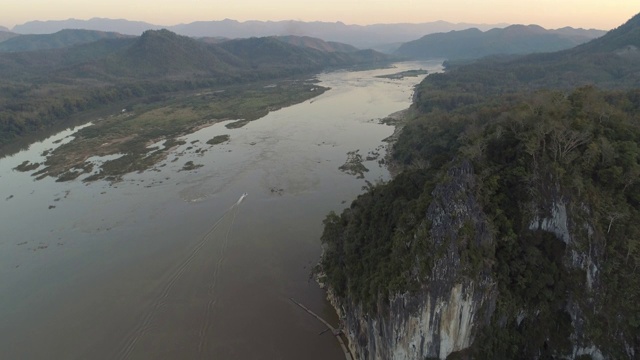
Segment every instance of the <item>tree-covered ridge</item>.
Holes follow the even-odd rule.
[[[599,32],[580,29],[568,29],[548,30],[536,25],[512,25],[505,28],[495,28],[484,32],[475,28],[445,33],[429,34],[417,40],[403,43],[394,54],[412,58],[433,59],[475,59],[490,55],[505,54],[525,54],[557,51],[571,48],[605,34],[604,31]]]
[[[419,91],[422,95],[430,96],[417,102],[419,106],[436,106],[446,110],[452,109],[457,106],[484,101],[485,97],[509,92],[528,91],[539,89],[558,88],[567,90],[586,85],[595,85],[608,88],[634,88],[640,86],[640,13],[623,25],[592,41],[567,50],[551,53],[522,56],[507,56],[486,58],[469,64],[450,62],[448,74],[434,74],[421,84]]]
[[[571,354],[569,335],[574,331],[566,305],[571,301],[590,311],[585,317],[586,337],[616,359],[624,356],[625,344],[637,350],[640,346],[640,306],[635,299],[640,298],[640,227],[637,223],[640,215],[640,91],[603,91],[588,87],[569,92],[548,91],[494,98],[491,102],[460,108],[452,112],[443,112],[437,109],[419,116],[406,126],[394,149],[394,157],[413,168],[387,184],[376,186],[360,197],[339,216],[332,214],[325,220],[325,231],[322,238],[326,251],[322,264],[327,280],[338,293],[367,307],[391,294],[419,288],[420,284],[428,284],[438,252],[430,237],[430,220],[425,218],[425,210],[438,183],[446,182],[446,171],[462,159],[472,161],[477,180],[472,195],[480,202],[494,234],[494,245],[489,247],[458,246],[461,266],[473,270],[466,273],[472,280],[487,265],[498,285],[498,302],[492,325],[483,331],[473,348],[476,358],[533,358],[540,353],[555,356]],[[558,203],[567,204],[571,227],[572,240],[562,239],[539,226],[536,220],[550,217]],[[599,267],[596,273],[589,273],[570,260],[575,249],[586,252]],[[461,233],[474,230],[463,227]]]
[[[0,147],[12,140],[47,128],[83,111],[130,100],[147,98],[178,91],[228,86],[314,73],[329,68],[355,66],[389,61],[386,56],[372,51],[328,52],[289,44],[273,38],[259,38],[232,40],[219,44],[208,44],[164,30],[146,31],[142,36],[135,38],[104,39],[63,49],[8,53],[0,53],[0,76],[4,80],[0,85]]]

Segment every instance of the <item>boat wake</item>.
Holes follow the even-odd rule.
[[[211,326],[211,316],[217,300],[217,288],[218,276],[225,259],[235,221],[240,211],[240,204],[248,194],[244,192],[235,204],[229,207],[195,245],[187,256],[179,262],[175,268],[166,279],[156,295],[148,304],[137,324],[125,337],[114,358],[123,360],[131,358],[137,346],[148,334],[152,332],[158,317],[170,306],[170,295],[201,251],[208,244],[214,242],[216,238],[220,239],[220,246],[217,259],[208,289],[208,301],[203,318],[203,323],[199,333],[199,341],[198,350],[201,355],[205,349],[207,338],[206,336]]]
[[[249,193],[244,192],[246,193],[243,193],[237,202],[236,205],[240,205],[240,204],[248,194]]]

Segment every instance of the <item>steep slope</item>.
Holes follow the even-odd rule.
[[[594,84],[605,88],[636,87],[640,85],[640,36],[638,36],[640,17],[640,13],[623,25],[594,40],[571,49],[553,53],[518,56],[493,57],[462,65],[449,64],[450,72],[447,76],[436,75],[424,84],[433,90],[437,88],[445,92],[449,89],[466,89],[457,95],[447,107],[448,108],[458,103],[467,104],[482,99],[484,95],[502,93],[506,91],[517,91],[525,89],[558,88],[568,89],[580,86]],[[471,96],[471,93],[482,96]],[[447,80],[440,83],[441,78]]]
[[[474,65],[452,67],[447,73],[429,75],[417,89],[410,119],[394,145],[392,156],[405,169],[389,183],[372,187],[340,215],[329,214],[322,237],[324,252],[320,266],[320,280],[328,285],[330,299],[338,311],[351,346],[361,359],[637,359],[640,351],[640,228],[637,221],[640,217],[640,92],[637,82],[612,82],[609,77],[593,78],[614,69],[609,60],[628,57],[618,49],[637,45],[638,16],[601,38],[571,50],[510,60],[486,60]],[[515,77],[528,66],[533,66],[540,60],[548,78],[563,86],[558,90],[539,90],[525,79]],[[591,63],[592,71],[580,77],[617,89],[599,90],[591,86],[570,89],[575,82],[563,82],[567,70],[586,61]],[[629,62],[621,71],[638,71],[638,63]]]
[[[217,48],[187,37],[181,36],[164,29],[146,31],[129,47],[108,57],[98,65],[103,65],[105,73],[112,75],[139,78],[156,77],[160,76],[169,77],[216,76],[227,73],[237,66],[242,61],[222,52]]]
[[[80,30],[66,29],[53,34],[41,35],[19,35],[0,43],[0,52],[11,52],[30,51],[51,49],[62,48],[97,41],[103,39],[115,39],[128,37],[119,33],[85,30]]]
[[[631,47],[638,48],[640,47],[640,14],[638,14],[624,24],[615,29],[612,30],[603,36],[590,42],[576,48],[571,51],[571,54],[578,55],[588,53],[614,53]]]
[[[427,35],[420,39],[403,44],[396,50],[395,54],[415,58],[475,59],[490,55],[501,54],[521,54],[557,51],[570,48],[592,39],[595,34],[592,32],[575,29],[550,30],[534,25],[513,25],[502,29],[493,29],[483,32],[477,29],[472,29]]]

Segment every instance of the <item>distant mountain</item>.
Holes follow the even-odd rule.
[[[501,65],[493,66],[505,66],[505,70],[512,72],[521,81],[526,81],[531,85],[539,87],[544,86],[571,87],[587,84],[595,84],[605,87],[640,87],[640,13],[621,26],[610,31],[603,36],[573,48],[550,54],[536,54],[513,60]]]
[[[221,21],[203,21],[178,25],[168,28],[178,33],[189,36],[209,36],[213,35],[231,38],[243,38],[257,36],[282,36],[287,35],[308,36],[325,40],[346,43],[361,48],[368,48],[395,42],[404,42],[415,39],[426,34],[441,31],[457,30],[472,27],[487,29],[507,25],[455,24],[441,21],[417,24],[386,24],[364,25],[347,25],[341,22],[307,22],[288,20],[290,21],[252,21],[240,22],[233,20],[226,19]]]
[[[65,48],[23,52],[0,52],[0,78],[7,80],[32,81],[36,79],[46,79],[43,81],[54,81],[58,78],[65,78],[70,79],[80,76],[95,76],[96,70],[96,62],[102,60],[111,55],[129,47],[135,42],[135,38],[120,38],[118,39],[103,39],[92,43],[77,45],[69,48]]]
[[[490,55],[501,54],[521,54],[557,51],[570,48],[605,34],[603,31],[566,28],[555,30],[548,30],[536,25],[512,25],[505,28],[496,28],[484,32],[475,28],[459,31],[454,31],[427,35],[417,40],[405,43],[396,50],[394,54],[414,58],[474,59]]]
[[[604,36],[582,45],[571,51],[572,54],[599,53],[601,54],[606,53],[624,54],[631,49],[637,50],[640,46],[640,14],[638,14],[624,24],[609,32]]]
[[[33,35],[18,35],[0,43],[0,52],[8,52],[29,51],[62,48],[80,44],[93,42],[102,39],[109,39],[131,37],[117,33],[88,30],[74,30],[69,29],[62,30],[53,34]]]
[[[155,30],[164,28],[182,35],[201,38],[208,37],[240,38],[293,35],[300,36],[308,36],[330,41],[346,43],[361,48],[371,48],[386,44],[404,42],[416,39],[426,34],[456,30],[461,30],[473,27],[485,30],[493,28],[506,26],[506,24],[472,24],[460,23],[456,24],[442,21],[414,24],[347,25],[341,22],[267,21],[252,21],[240,22],[228,19],[217,21],[200,21],[172,26],[162,26],[141,22],[96,18],[88,20],[34,21],[15,26],[11,31],[23,34],[38,34],[53,33],[63,29],[72,28],[118,32],[123,34],[138,35],[149,29]]]
[[[165,29],[146,31],[130,46],[109,56],[95,65],[107,74],[132,78],[165,77],[173,78],[197,75],[204,76],[221,76],[235,69],[243,61],[226,52],[220,50],[217,46],[204,43],[188,37],[178,35]]]
[[[64,20],[36,21],[31,21],[21,25],[17,25],[13,27],[12,31],[21,34],[51,34],[66,29],[80,29],[101,31],[110,32],[116,32],[128,35],[141,35],[144,31],[152,29],[155,30],[163,28],[162,26],[155,25],[144,22],[121,19],[94,18],[87,20],[72,19]]]
[[[0,26],[0,32],[9,32],[11,31],[7,28],[3,26]]]
[[[460,89],[472,89],[476,93],[484,95],[501,94],[507,91],[513,91],[555,88],[560,89],[570,89],[586,85],[594,85],[604,88],[640,88],[640,13],[623,25],[607,33],[603,36],[573,48],[552,53],[531,54],[524,56],[497,56],[485,58],[469,64],[449,64],[446,75],[436,74],[429,77],[429,81],[423,82],[423,87],[460,95]],[[466,103],[478,101],[476,97],[466,93],[450,103],[455,104],[460,101]]]
[[[8,31],[0,31],[0,42],[3,42],[14,37],[18,36],[19,35]]]
[[[200,80],[219,83],[244,82],[264,78],[292,75],[298,73],[319,71],[328,67],[341,67],[385,61],[389,59],[386,55],[372,51],[355,51],[347,52],[323,50],[289,44],[274,37],[229,40],[218,44],[211,44],[164,30],[148,30],[139,37],[106,39],[67,48],[26,52],[0,53],[0,77],[10,80],[39,79],[97,79],[110,82],[146,80],[153,81]]]
[[[288,36],[283,36],[275,37],[279,40],[293,45],[310,48],[326,52],[354,52],[359,50],[355,47],[347,44],[336,42],[329,41],[329,42],[319,39],[306,36],[302,36],[286,35]]]

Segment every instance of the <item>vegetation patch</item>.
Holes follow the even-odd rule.
[[[128,111],[102,119],[91,126],[82,129],[75,134],[73,140],[48,153],[43,168],[34,175],[39,179],[48,176],[57,177],[59,182],[75,179],[78,175],[92,173],[94,169],[85,164],[88,157],[124,154],[121,158],[104,162],[96,173],[84,179],[84,181],[93,181],[101,179],[117,180],[127,173],[146,170],[165,159],[171,149],[186,142],[176,139],[208,125],[232,118],[243,118],[247,122],[262,117],[270,111],[304,101],[320,94],[325,90],[312,81],[285,81],[276,89],[258,85],[229,87],[224,91],[212,91],[195,95],[191,93],[174,94],[173,98],[156,103],[130,106]],[[165,138],[164,148],[148,148],[150,144],[157,143]],[[229,139],[228,134],[210,140],[223,142]]]
[[[31,163],[27,160],[25,160],[25,161],[14,168],[13,169],[17,171],[24,172],[26,172],[34,170],[38,168],[41,164],[39,163]]]
[[[428,74],[428,70],[419,69],[417,70],[409,70],[396,73],[392,74],[382,75],[376,76],[377,78],[381,78],[397,80],[402,79],[406,77],[415,77]]]
[[[598,312],[584,314],[585,334],[602,349],[623,359],[621,337],[631,341],[640,329],[638,318],[619,315],[640,313],[640,275],[640,226],[636,223],[640,215],[640,90],[605,91],[583,86],[570,92],[556,91],[524,92],[488,97],[482,102],[442,110],[448,96],[456,97],[459,93],[434,95],[432,91],[420,94],[423,101],[416,105],[430,110],[420,113],[406,124],[393,148],[394,161],[404,165],[404,170],[389,183],[372,187],[340,215],[330,214],[325,221],[323,240],[326,249],[322,264],[327,283],[341,296],[345,296],[371,311],[389,295],[411,291],[428,280],[429,272],[439,255],[428,233],[429,224],[424,215],[436,180],[447,172],[456,159],[467,159],[473,163],[476,184],[470,194],[480,203],[492,229],[495,248],[492,252],[468,242],[458,249],[462,276],[475,281],[482,272],[478,269],[490,269],[499,294],[492,322],[481,334],[471,351],[477,359],[510,358],[534,358],[542,353],[546,358],[570,356],[573,326],[565,306],[571,300],[589,309],[583,298],[599,306]],[[587,275],[578,267],[567,267],[567,245],[553,233],[530,228],[532,220],[550,216],[554,199],[571,199],[569,221],[576,221],[570,246],[591,255],[599,268],[594,285],[587,285]],[[458,238],[472,238],[474,229],[466,224],[459,230]],[[608,335],[600,330],[610,327],[620,330]],[[586,289],[590,286],[599,286],[589,294]]]
[[[348,174],[356,176],[358,178],[364,178],[364,173],[369,171],[363,164],[363,158],[361,154],[359,154],[359,150],[355,150],[347,153],[347,160],[344,164],[339,167],[339,170]]]
[[[197,169],[204,166],[205,165],[199,164],[194,164],[194,162],[193,161],[190,161],[186,162],[181,170],[182,171],[189,171]]]
[[[229,129],[235,129],[243,127],[249,123],[251,121],[247,120],[239,120],[226,124],[225,127]]]
[[[225,134],[223,135],[218,135],[211,139],[206,142],[207,144],[212,145],[216,145],[229,141],[230,137],[229,135]]]

